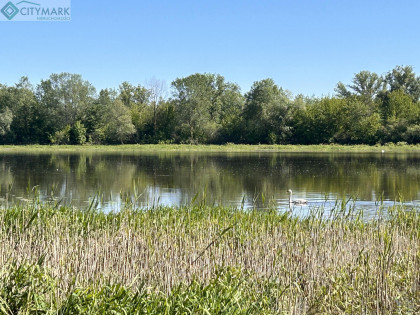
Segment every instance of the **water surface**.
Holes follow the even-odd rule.
[[[420,196],[420,153],[390,153],[386,154],[358,153],[206,153],[199,152],[187,153],[166,152],[152,153],[100,153],[94,152],[77,154],[49,153],[0,153],[0,202],[31,202],[35,196],[44,201],[59,200],[64,204],[87,207],[94,196],[100,196],[98,207],[106,211],[119,210],[126,200],[130,200],[143,207],[158,205],[171,205],[178,206],[191,203],[196,195],[195,202],[205,202],[209,204],[233,205],[248,208],[252,207],[263,208],[274,206],[279,209],[288,207],[288,195],[286,191],[290,188],[294,191],[294,198],[306,198],[310,205],[331,207],[336,201],[351,198],[357,200],[356,205],[374,212],[380,201],[389,204],[403,200],[409,204],[419,204]]]

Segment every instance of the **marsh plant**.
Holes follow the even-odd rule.
[[[94,201],[88,209],[78,209],[53,203],[47,204],[36,202],[31,204],[6,206],[0,212],[0,313],[7,314],[263,314],[320,314],[415,314],[420,312],[420,216],[418,209],[395,205],[367,221],[361,210],[338,206],[327,217],[321,208],[313,209],[307,217],[294,217],[293,211],[255,210],[208,206],[204,202],[179,208],[159,207],[140,209],[127,205],[119,212],[104,213],[95,209]]]

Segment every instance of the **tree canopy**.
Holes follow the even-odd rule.
[[[420,143],[420,78],[411,66],[397,66],[383,75],[365,70],[356,73],[349,84],[338,82],[335,95],[321,98],[298,95],[293,97],[292,93],[277,85],[273,79],[268,78],[254,82],[249,91],[243,94],[236,83],[227,81],[221,74],[197,73],[176,79],[170,84],[171,94],[167,91],[165,83],[156,79],[151,80],[145,85],[122,82],[117,89],[109,88],[97,92],[94,86],[80,75],[68,73],[53,74],[33,86],[27,77],[23,77],[13,86],[0,84],[0,144],[70,144],[165,143],[247,143],[251,144],[274,143],[317,144],[321,143],[366,144],[393,142]]]

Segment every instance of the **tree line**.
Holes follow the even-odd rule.
[[[227,81],[219,74],[195,74],[174,80],[171,84],[171,96],[167,97],[164,82],[154,79],[143,85],[133,85],[125,81],[116,89],[103,89],[97,92],[94,86],[80,75],[67,73],[54,74],[34,87],[25,76],[13,86],[0,85],[0,144],[81,144],[156,143],[188,143],[221,144],[225,143],[272,144],[313,144],[328,143],[351,144],[370,144],[395,142],[420,143],[420,77],[415,74],[411,66],[397,66],[383,76],[365,70],[355,74],[350,84],[338,83],[333,96],[320,97],[294,96],[288,91],[280,87],[271,79],[256,81],[247,93],[242,94],[238,85]]]

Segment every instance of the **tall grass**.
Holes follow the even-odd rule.
[[[124,313],[129,314],[271,314],[343,314],[381,314],[390,313],[415,314],[420,311],[420,214],[418,210],[397,206],[387,209],[387,216],[379,215],[367,222],[359,212],[338,205],[327,219],[321,209],[314,209],[307,218],[296,218],[288,211],[281,213],[275,210],[251,211],[222,207],[211,207],[204,204],[180,208],[160,207],[140,210],[128,205],[119,213],[103,213],[91,207],[85,210],[35,202],[33,204],[8,206],[0,211],[0,313],[9,314],[25,313],[96,314]]]

